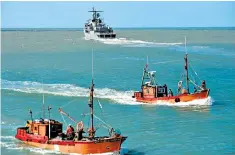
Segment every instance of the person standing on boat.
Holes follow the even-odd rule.
[[[84,126],[82,121],[78,123],[76,129],[77,133],[76,131],[76,136],[74,137],[77,137],[77,140],[82,140],[83,136],[83,133],[85,133],[83,129],[84,129]]]
[[[173,96],[173,93],[171,89],[169,89],[168,96],[169,97]]]
[[[88,131],[89,138],[92,139],[95,135],[96,130],[93,128],[89,128]]]
[[[32,122],[31,121],[27,121],[26,125],[27,131],[27,133],[31,133],[31,128],[32,124],[31,126]]]
[[[72,140],[74,136],[74,129],[70,123],[66,131],[67,138],[68,140]]]
[[[182,81],[179,81],[178,84],[178,94],[180,94],[182,87]]]
[[[202,82],[202,87],[204,91],[206,88],[206,84],[204,79]]]

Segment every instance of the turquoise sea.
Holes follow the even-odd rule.
[[[1,45],[1,154],[6,155],[18,155],[57,154],[56,152],[26,146],[14,138],[17,127],[25,125],[25,121],[31,118],[27,110],[32,109],[34,118],[41,118],[42,97],[45,93],[45,106],[52,106],[52,118],[64,122],[58,111],[59,106],[77,120],[84,120],[88,126],[89,119],[80,115],[88,113],[88,93],[91,80],[91,56],[93,50],[94,62],[95,95],[102,105],[95,101],[95,114],[112,126],[121,130],[122,134],[129,137],[122,147],[122,154],[135,155],[144,155],[173,154],[186,155],[235,154],[235,34],[235,30],[231,28],[217,28],[157,29],[116,29],[118,39],[112,40],[103,40],[95,41],[85,40],[81,30],[73,29],[15,29],[1,30]],[[156,78],[159,84],[167,84],[176,94],[177,84],[184,70],[184,36],[187,36],[187,50],[191,66],[199,76],[198,81],[206,79],[207,87],[211,89],[209,99],[172,106],[167,103],[159,105],[148,105],[135,102],[131,97],[134,91],[140,90],[142,72],[148,55],[150,70],[156,70]],[[107,134],[107,129],[100,128],[96,134]],[[99,121],[95,121],[95,125],[102,127]],[[69,119],[65,118],[65,123],[72,123]]]

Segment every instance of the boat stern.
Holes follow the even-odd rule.
[[[134,96],[133,94],[132,98],[137,98],[135,99],[140,98],[142,97],[142,92],[141,92],[137,91],[139,92],[134,92]]]
[[[25,127],[19,127],[18,129],[17,127],[17,131],[15,137],[15,138],[19,140],[24,141],[27,139],[27,129],[29,128]]]

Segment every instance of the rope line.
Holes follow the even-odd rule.
[[[196,84],[191,80],[188,80],[197,87],[198,87],[202,90],[204,89],[200,86]]]
[[[67,126],[68,126],[66,120],[65,122],[64,116],[60,113],[61,116],[63,120],[66,125]]]
[[[97,99],[97,100],[99,104],[99,106],[101,106],[100,108],[102,116],[104,120],[104,122],[106,122],[106,118],[105,118],[101,103],[100,102],[98,98]]]
[[[196,76],[197,76],[200,81],[202,81],[195,70],[193,69],[191,64],[189,62],[189,65],[194,72]]]
[[[110,125],[105,122],[95,115],[93,116],[103,123],[110,128],[112,128]]]
[[[73,100],[68,102],[68,103],[60,107],[63,108],[67,106],[71,103],[75,101],[76,99],[77,101],[77,98]]]

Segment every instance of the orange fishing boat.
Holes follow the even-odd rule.
[[[66,134],[62,132],[63,127],[63,123],[57,121],[50,118],[50,112],[51,108],[49,106],[48,109],[49,115],[49,119],[33,120],[32,113],[30,109],[31,120],[27,121],[26,126],[17,128],[17,132],[15,136],[16,138],[29,145],[37,147],[44,149],[54,150],[63,153],[89,154],[114,153],[120,153],[121,145],[127,138],[126,136],[122,136],[120,130],[113,128],[94,114],[93,101],[94,103],[94,81],[92,77],[92,81],[90,89],[90,98],[88,103],[90,110],[89,117],[90,115],[90,125],[87,129],[85,129],[82,121],[78,122],[76,121],[70,116],[60,108],[59,109],[60,114],[68,116],[76,125],[76,131],[69,125],[68,129]],[[96,131],[99,129],[94,127],[94,118],[102,122],[104,127],[109,129],[107,136],[96,136]],[[88,136],[82,136],[86,132]],[[45,111],[43,103],[43,114]],[[46,117],[44,113],[44,118]]]
[[[201,86],[197,85],[196,81],[189,79],[188,70],[189,66],[188,59],[188,55],[186,52],[185,56],[184,61],[185,59],[185,64],[184,68],[185,70],[185,74],[186,88],[183,88],[183,82],[181,79],[178,83],[178,86],[177,95],[173,95],[173,93],[171,89],[169,89],[169,92],[166,84],[162,85],[162,86],[157,84],[155,78],[155,71],[148,71],[148,61],[144,69],[142,78],[141,91],[135,92],[134,91],[134,96],[131,96],[138,102],[150,103],[150,104],[154,103],[155,104],[159,103],[164,102],[175,104],[182,102],[187,102],[199,99],[204,99],[208,97],[209,95],[210,89],[207,89],[205,80],[202,81],[202,85]],[[190,94],[189,83],[193,84],[194,86],[194,92]],[[185,39],[185,51],[186,49],[186,37]],[[194,72],[197,77],[197,74],[194,70]]]

